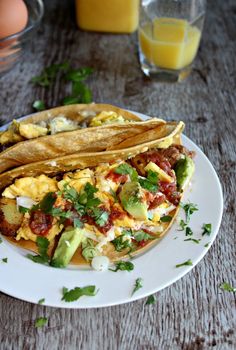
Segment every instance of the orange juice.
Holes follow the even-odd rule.
[[[197,27],[192,25],[186,20],[171,18],[155,18],[152,23],[144,24],[139,30],[139,34],[140,46],[143,54],[149,62],[161,68],[177,70],[181,69],[189,65],[194,59],[196,55],[200,41],[201,36],[201,32]]]
[[[130,33],[136,30],[138,25],[139,4],[139,0],[76,0],[76,9],[77,23],[80,28],[85,30],[94,31],[117,33]]]

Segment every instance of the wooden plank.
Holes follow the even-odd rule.
[[[51,349],[114,349],[129,350],[170,349],[197,350],[214,348],[223,350],[236,349],[235,294],[224,292],[218,289],[223,280],[235,285],[235,177],[236,151],[235,147],[236,75],[236,25],[236,8],[234,0],[224,1],[208,0],[208,11],[202,43],[194,69],[188,80],[180,84],[158,84],[145,78],[140,71],[137,55],[136,35],[128,36],[98,34],[79,31],[74,24],[72,3],[54,1],[46,2],[46,13],[42,24],[33,40],[32,47],[23,61],[7,74],[0,78],[0,112],[1,124],[15,117],[32,112],[31,105],[34,100],[43,99],[49,107],[59,105],[62,99],[69,91],[62,80],[58,79],[51,89],[44,89],[28,83],[32,76],[39,74],[43,67],[67,59],[76,66],[93,66],[95,71],[89,83],[92,89],[95,101],[115,104],[154,116],[163,116],[169,119],[181,119],[186,122],[186,134],[201,147],[215,167],[222,182],[225,202],[225,207],[222,225],[216,241],[205,258],[195,267],[193,271],[170,287],[156,294],[158,302],[152,306],[144,306],[145,299],[130,304],[95,310],[71,310],[57,309],[34,305],[0,294],[0,349]],[[49,318],[48,326],[38,330],[34,327],[34,320],[42,315]]]

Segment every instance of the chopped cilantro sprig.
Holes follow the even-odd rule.
[[[134,264],[132,262],[126,261],[128,262],[124,261],[119,261],[115,263],[115,269],[113,269],[109,268],[110,271],[117,272],[118,270],[125,271],[129,271],[129,272],[133,270],[134,268]]]
[[[68,290],[65,286],[63,289],[63,295],[61,300],[63,300],[66,302],[72,302],[77,300],[83,296],[95,296],[97,293],[96,286],[92,285],[88,285],[90,286],[82,287],[75,287],[74,289]]]

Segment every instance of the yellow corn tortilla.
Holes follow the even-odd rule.
[[[94,104],[86,105],[83,104],[79,105],[75,105],[59,107],[35,114],[21,121],[21,124],[36,123],[54,118],[59,115],[61,115],[79,122],[85,121],[86,118],[79,114],[86,111],[90,112],[113,111],[130,121],[130,123],[118,124],[118,123],[80,129],[72,131],[63,132],[53,135],[47,135],[32,139],[19,142],[8,148],[4,151],[0,153],[0,173],[19,166],[27,164],[46,160],[79,152],[98,152],[114,148],[117,144],[119,149],[129,147],[129,146],[122,147],[122,142],[127,139],[131,139],[150,130],[150,131],[166,123],[166,122],[160,119],[154,118],[147,121],[143,121],[135,115],[129,112],[114,106],[102,104]]]
[[[120,159],[124,160],[131,157],[144,152],[151,148],[167,146],[174,142],[179,144],[180,140],[180,135],[184,127],[184,123],[182,121],[178,122],[166,123],[163,131],[162,125],[160,134],[160,124],[158,127],[154,128],[152,133],[147,132],[140,134],[141,143],[137,145],[137,139],[134,137],[134,146],[132,143],[132,138],[129,142],[130,147],[122,149],[105,151],[103,152],[89,152],[77,153],[44,161],[31,163],[15,168],[12,170],[0,174],[0,191],[5,187],[12,183],[16,178],[28,176],[36,176],[43,173],[46,175],[55,175],[61,172],[66,172],[81,168],[96,166],[103,163],[115,161]]]
[[[156,135],[148,132],[145,138],[142,133],[141,141],[147,140],[145,141],[147,142],[136,145],[137,140],[135,139],[134,144],[129,147],[121,150],[117,150],[101,152],[76,154],[74,155],[57,158],[51,161],[48,161],[33,163],[17,168],[0,175],[0,190],[11,184],[16,178],[27,176],[36,176],[42,174],[53,176],[61,172],[68,172],[73,170],[96,166],[100,164],[120,160],[126,160],[151,149],[156,148],[163,147],[166,141],[167,148],[172,144],[181,144],[181,133],[184,127],[183,121],[176,124],[172,123],[165,125],[166,132],[162,129],[162,137],[158,139],[157,137],[153,140],[154,136],[160,135],[158,130]],[[170,213],[172,217],[171,221],[162,223],[164,230],[159,234],[157,238],[151,241],[144,247],[140,247],[136,251],[132,252],[132,256],[143,253],[151,248],[163,237],[173,224],[179,209],[179,206]],[[103,254],[109,257],[110,261],[114,262],[129,257],[127,249],[117,253],[112,243],[108,243],[106,249]],[[16,243],[12,238],[7,238],[13,243],[35,252],[37,252],[37,247],[34,242],[21,240]],[[54,242],[52,242],[50,246],[52,251]],[[81,253],[79,248],[77,253]],[[76,262],[78,264],[78,258]]]

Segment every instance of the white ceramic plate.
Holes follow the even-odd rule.
[[[110,271],[98,272],[91,270],[81,270],[76,267],[69,267],[65,269],[58,269],[34,263],[25,257],[26,251],[13,246],[3,238],[3,242],[0,246],[0,290],[9,295],[33,303],[38,303],[39,299],[45,298],[45,305],[54,307],[73,308],[84,308],[103,307],[130,302],[145,297],[170,285],[188,273],[205,255],[216,237],[221,222],[223,207],[223,199],[221,186],[217,175],[210,162],[199,148],[184,135],[183,142],[186,147],[196,152],[195,162],[196,170],[191,186],[185,195],[184,202],[189,201],[198,205],[199,210],[192,215],[190,225],[194,233],[194,238],[201,239],[199,244],[189,241],[184,241],[186,237],[183,231],[179,231],[177,222],[161,241],[143,255],[132,260],[136,268],[131,272],[122,271],[115,273]],[[95,297],[82,297],[77,301],[69,303],[61,300],[63,286],[71,289],[77,286],[83,287],[89,285],[94,285],[100,290]],[[212,223],[212,235],[202,237],[202,227],[203,223]],[[140,276],[143,280],[143,287],[131,296],[135,281]],[[177,269],[174,265],[185,262],[188,258],[192,260],[193,266],[186,266]],[[4,263],[1,259],[8,257],[8,262]],[[139,114],[144,120],[146,116]],[[183,213],[179,214],[184,218]],[[205,247],[208,242],[209,246]]]

